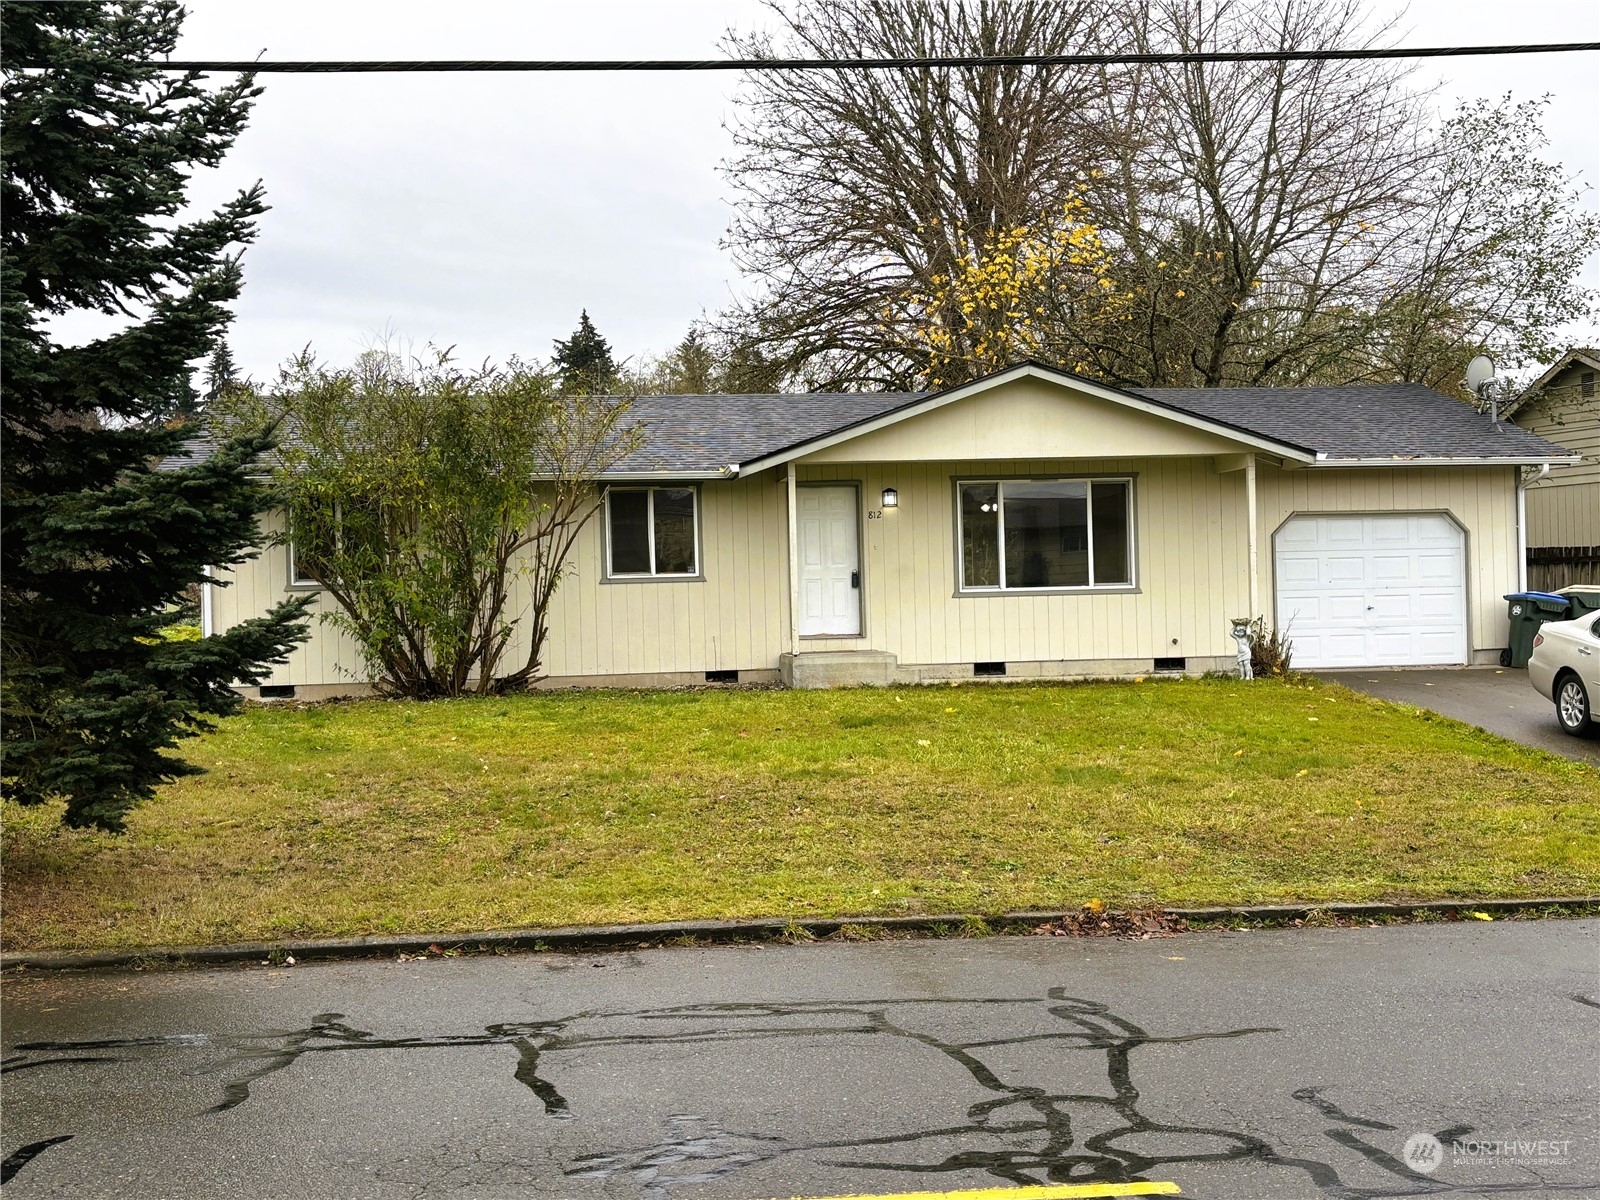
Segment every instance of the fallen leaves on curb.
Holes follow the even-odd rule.
[[[1158,909],[1128,912],[1107,911],[1101,901],[1097,910],[1086,904],[1083,912],[1064,914],[1061,918],[1035,926],[1033,932],[1042,936],[1091,936],[1114,937],[1141,940],[1172,935],[1187,928],[1186,921],[1170,917]]]

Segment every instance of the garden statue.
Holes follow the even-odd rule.
[[[1248,619],[1235,619],[1231,624],[1231,633],[1237,645],[1237,660],[1240,679],[1253,679],[1252,658],[1252,643],[1250,623]]]

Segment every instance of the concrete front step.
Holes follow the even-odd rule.
[[[779,672],[782,685],[793,688],[823,688],[864,685],[886,686],[896,681],[897,657],[892,653],[869,650],[837,650],[781,654]]]

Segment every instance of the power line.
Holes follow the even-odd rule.
[[[179,60],[146,62],[142,66],[174,71],[322,74],[347,73],[529,73],[873,70],[928,67],[1153,65],[1168,64],[1346,61],[1374,59],[1413,59],[1600,51],[1600,42],[1448,47],[1168,53],[1040,54],[884,58],[648,60],[365,60],[273,61]]]

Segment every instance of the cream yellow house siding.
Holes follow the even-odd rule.
[[[1528,543],[1529,547],[1600,546],[1600,394],[1582,395],[1581,375],[1595,375],[1594,368],[1578,363],[1554,378],[1540,396],[1515,413],[1517,425],[1583,456],[1581,465],[1553,467],[1548,477],[1530,486],[1527,493]]]
[[[948,458],[954,451],[970,459],[1014,459],[1219,454],[1241,450],[1239,443],[1161,416],[1156,416],[1040,378],[1020,378],[806,456],[807,463],[890,462],[929,462]]]
[[[785,493],[783,477],[770,471],[755,479],[701,484],[701,580],[604,582],[602,529],[598,515],[583,528],[569,561],[570,570],[553,602],[544,673],[561,677],[686,674],[699,678],[706,670],[775,670],[788,620]],[[234,586],[209,588],[213,628],[219,631],[265,611],[289,594],[287,547],[277,545],[233,573],[216,573]],[[271,684],[341,685],[364,680],[359,653],[349,636],[313,618],[310,639],[264,682]],[[528,653],[527,587],[520,577],[513,587],[507,615],[523,617],[504,661],[519,666]],[[269,535],[281,531],[281,517],[273,513],[262,525]]]
[[[280,545],[263,548],[257,557],[232,570],[214,570],[213,577],[223,586],[211,585],[207,588],[212,630],[221,631],[250,618],[263,615],[282,600],[305,592],[290,587],[288,547]],[[347,684],[364,680],[359,653],[347,634],[328,626],[314,614],[309,625],[311,636],[263,681],[270,685]],[[274,536],[282,532],[282,514],[271,513],[260,523],[265,535]],[[320,595],[313,613],[324,611]]]
[[[862,490],[862,638],[802,639],[801,650],[867,649],[891,652],[901,665],[1141,660],[1165,657],[1225,661],[1234,653],[1226,621],[1247,611],[1248,597],[1244,472],[1219,473],[1212,457],[1005,460],[803,465],[797,472],[800,485],[852,481]],[[552,680],[650,676],[688,681],[709,670],[772,672],[789,646],[785,479],[781,468],[745,479],[701,486],[703,581],[605,582],[602,568],[603,540],[598,518],[582,533],[554,607],[545,669]],[[1110,474],[1134,477],[1136,591],[957,594],[954,480],[1004,477],[1052,478]],[[1378,511],[1446,512],[1466,531],[1470,646],[1480,657],[1507,644],[1503,594],[1517,583],[1513,468],[1289,469],[1263,465],[1257,474],[1262,608],[1273,612],[1273,532],[1295,514]],[[212,616],[217,629],[263,612],[289,592],[287,553],[278,546],[231,576],[236,586],[212,589]],[[311,638],[268,683],[341,685],[359,675],[359,657],[345,635],[314,622]],[[887,486],[900,492],[898,509],[882,511],[879,498]],[[510,649],[513,662],[527,653],[525,635]],[[518,592],[513,611],[527,603]]]
[[[700,486],[702,581],[604,581],[602,529],[599,516],[586,526],[573,552],[570,573],[558,591],[553,607],[546,670],[553,677],[611,676],[645,673],[700,673],[710,670],[775,670],[788,625],[785,487],[782,475],[768,471],[753,479],[706,483]]]
[[[1264,604],[1272,611],[1273,534],[1292,515],[1376,511],[1447,512],[1466,532],[1469,645],[1474,652],[1494,651],[1508,644],[1504,594],[1516,588],[1518,577],[1515,490],[1515,467],[1473,468],[1333,469],[1279,470],[1265,467],[1258,474],[1258,506],[1263,542],[1260,558]]]
[[[876,511],[884,487],[899,490],[899,508],[864,522],[863,557],[864,637],[857,639],[803,639],[802,649],[867,648],[894,653],[902,665],[1076,659],[1089,660],[1230,655],[1234,649],[1224,621],[1246,606],[1244,495],[1241,475],[1219,475],[1210,458],[1023,460],[802,466],[801,483],[860,480],[865,504]],[[1105,475],[1134,475],[1136,592],[957,594],[954,480],[1012,476],[1047,478]]]

